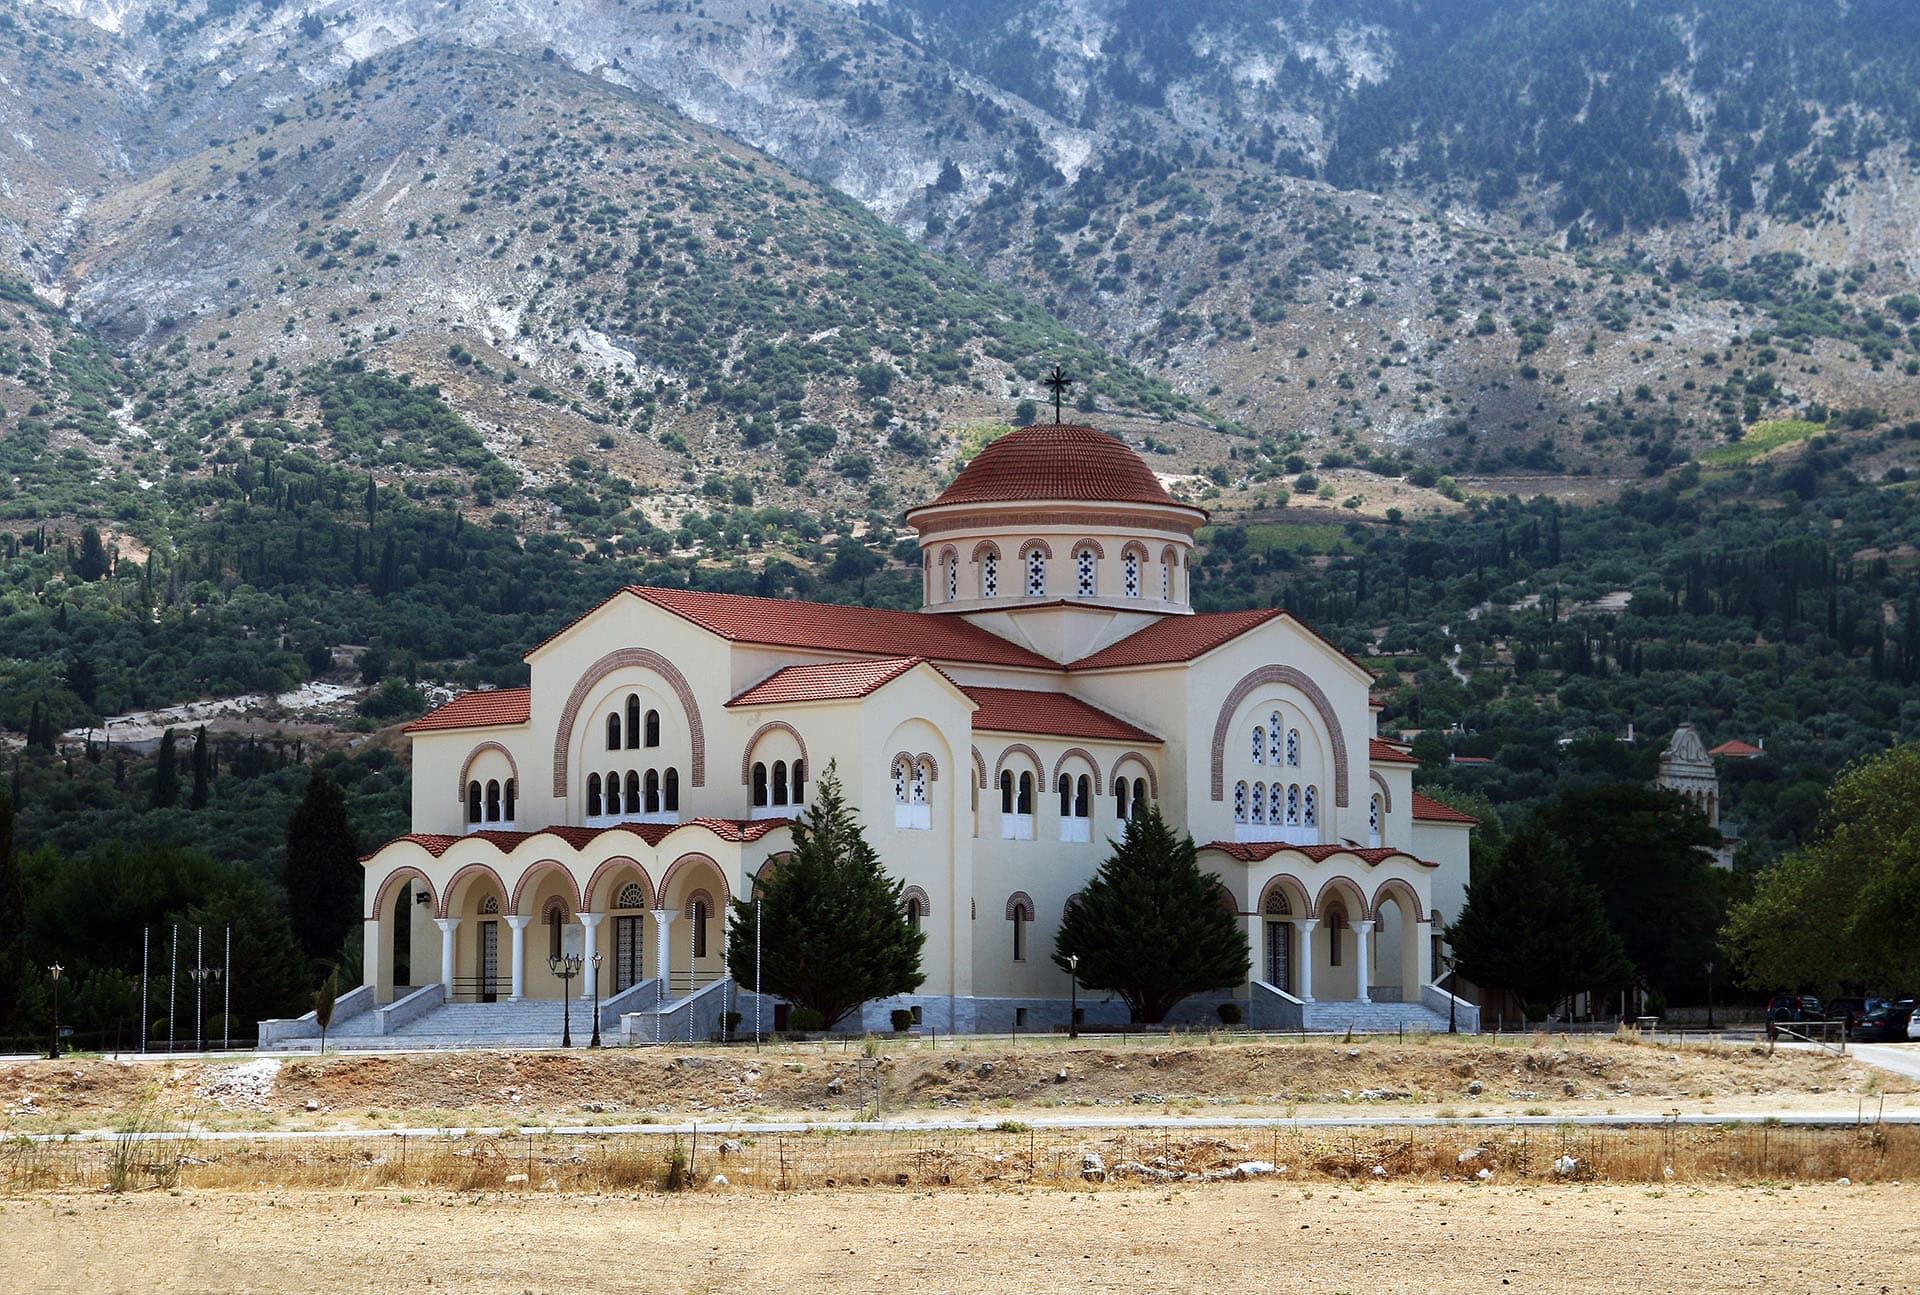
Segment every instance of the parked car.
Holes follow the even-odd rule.
[[[1904,999],[1894,1003],[1882,1002],[1868,1009],[1857,1026],[1851,1032],[1851,1037],[1860,1042],[1895,1042],[1920,1037],[1915,1031],[1920,1025],[1920,1017],[1915,1016],[1913,999]]]
[[[1767,1019],[1774,1022],[1801,1022],[1825,1020],[1822,1003],[1817,997],[1802,995],[1776,994],[1769,1000],[1766,1010]]]
[[[1906,1036],[1909,1041],[1920,1041],[1920,1011],[1916,1011],[1913,1000],[1904,1000],[1907,1013],[1907,1021]]]
[[[1825,1003],[1826,1018],[1844,1022],[1847,1030],[1852,1031],[1870,1007],[1881,1001],[1861,996],[1840,996]]]

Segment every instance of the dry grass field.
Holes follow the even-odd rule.
[[[62,1292],[440,1292],[719,1291],[1114,1292],[1253,1290],[1324,1293],[1586,1292],[1913,1291],[1920,1244],[1913,1187],[1505,1187],[1488,1185],[1312,1187],[1228,1183],[1179,1190],[719,1193],[681,1196],[234,1192],[0,1197],[0,1290]]]

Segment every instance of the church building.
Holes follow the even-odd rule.
[[[1451,1004],[1465,1029],[1476,1014],[1435,987],[1442,928],[1464,903],[1471,818],[1417,793],[1406,745],[1379,737],[1369,671],[1281,608],[1197,614],[1190,604],[1190,563],[1205,511],[1174,499],[1138,454],[1100,429],[1055,424],[1029,427],[992,442],[939,496],[905,514],[920,543],[925,599],[920,611],[889,611],[640,586],[624,588],[527,653],[530,686],[465,694],[413,723],[412,831],[365,859],[364,989],[352,1007],[397,1036],[460,1007],[474,1038],[521,1006],[575,995],[581,1031],[596,1001],[605,1028],[620,1041],[705,1035],[726,1009],[780,1012],[727,979],[726,907],[779,862],[830,761],[887,871],[904,881],[906,914],[927,934],[918,993],[869,1005],[841,1028],[884,1028],[894,1008],[939,1031],[1044,1030],[1067,1024],[1072,986],[1050,957],[1061,912],[1094,873],[1136,808],[1151,803],[1194,839],[1251,941],[1253,979],[1229,994],[1182,1005],[1186,1020],[1213,1020],[1220,997],[1238,997],[1251,1025],[1278,1028],[1443,1028]],[[1087,1023],[1125,1020],[1125,1005],[1083,985],[1077,998]],[[548,960],[564,950],[584,956],[584,978],[563,985]]]

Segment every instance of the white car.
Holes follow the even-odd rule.
[[[1909,1014],[1906,1030],[1906,1037],[1909,1041],[1920,1042],[1920,1009]]]

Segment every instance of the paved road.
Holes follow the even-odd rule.
[[[133,1133],[97,1130],[66,1134],[15,1135],[36,1142],[191,1139],[198,1141],[290,1141],[393,1137],[444,1138],[550,1135],[754,1136],[817,1132],[858,1133],[992,1132],[1006,1122],[986,1118],[962,1120],[812,1121],[709,1121],[621,1125],[404,1128],[339,1128],[303,1131],[209,1130]],[[1095,1115],[1046,1116],[1021,1120],[1020,1130],[1135,1130],[1202,1131],[1212,1129],[1311,1129],[1449,1127],[1589,1127],[1782,1125],[1812,1127],[1846,1127],[1863,1121],[1858,1108],[1817,1112],[1783,1110],[1735,1115],[1582,1115],[1448,1118],[1436,1116],[1317,1117],[1280,1118]],[[1865,1122],[1920,1125],[1920,1111],[1869,1116]]]
[[[1851,1046],[1851,1051],[1856,1060],[1900,1075],[1909,1079],[1920,1080],[1920,1043],[1900,1044],[1855,1044]]]

